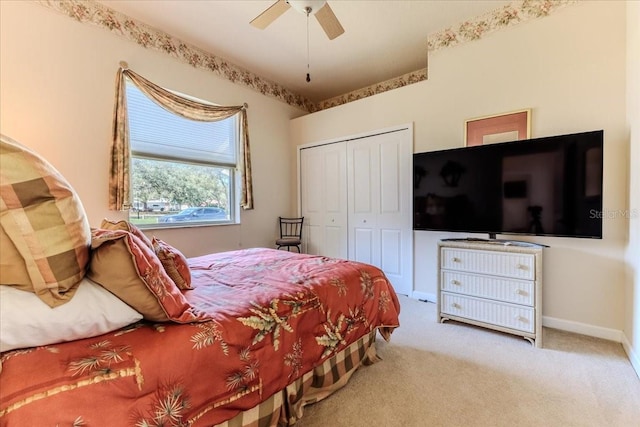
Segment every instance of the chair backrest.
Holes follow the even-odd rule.
[[[282,238],[293,237],[301,239],[302,237],[302,233],[304,217],[297,218],[293,218],[279,217],[280,227],[280,237]]]

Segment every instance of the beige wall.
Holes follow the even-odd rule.
[[[126,218],[126,214],[107,210],[108,158],[114,95],[114,83],[119,61],[126,60],[134,71],[165,87],[223,105],[249,104],[248,119],[252,148],[256,210],[242,212],[242,225],[237,225],[149,232],[169,242],[191,256],[211,252],[257,246],[274,246],[277,216],[290,213],[290,171],[288,135],[289,119],[303,113],[299,110],[222,79],[209,72],[198,70],[164,54],[146,49],[100,28],[84,24],[36,4],[18,1],[11,2],[1,1],[0,6],[0,131],[36,150],[51,162],[70,182],[80,195],[92,226],[98,226],[103,218]]]
[[[604,205],[607,210],[627,209],[628,205],[628,162],[629,146],[625,106],[625,2],[591,1],[564,8],[550,16],[493,33],[480,40],[435,52],[429,56],[429,80],[292,120],[291,141],[295,145],[331,139],[409,122],[414,122],[414,150],[418,152],[463,146],[463,124],[465,119],[526,108],[532,108],[532,137],[601,129],[605,131],[604,176],[605,184]],[[606,219],[604,225],[604,238],[600,240],[557,238],[525,238],[551,246],[545,253],[543,312],[547,325],[620,340],[624,322],[625,270],[625,249],[628,238],[628,219]],[[441,238],[455,235],[421,231],[415,233],[414,286],[418,295],[436,295],[436,242]]]
[[[640,377],[640,1],[628,1],[627,6],[627,116],[630,132],[630,150],[629,163],[633,165],[630,169],[629,204],[632,212],[630,224],[629,243],[627,251],[628,275],[627,286],[625,292],[625,320],[624,331],[626,339],[625,348]]]

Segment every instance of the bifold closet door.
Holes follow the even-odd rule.
[[[300,180],[301,214],[305,217],[304,221],[303,240],[306,253],[345,259],[348,257],[347,242],[347,188],[346,165],[346,143],[336,143],[301,149],[300,154]]]
[[[377,266],[383,270],[398,293],[411,295],[413,276],[412,262],[413,256],[411,209],[411,135],[406,129],[349,141],[347,145],[348,196],[348,237],[349,259],[364,262]]]

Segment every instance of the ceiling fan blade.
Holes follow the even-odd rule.
[[[250,22],[251,25],[260,29],[264,29],[285,12],[291,7],[285,0],[278,0],[268,8]]]
[[[336,17],[334,13],[327,2],[325,5],[318,10],[315,14],[316,17],[326,34],[329,39],[332,40],[344,33],[344,29]]]

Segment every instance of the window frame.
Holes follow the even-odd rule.
[[[239,215],[241,184],[239,167],[241,151],[240,146],[241,141],[240,130],[241,121],[238,114],[219,121],[232,121],[232,134],[235,163],[230,163],[210,161],[198,161],[191,159],[165,155],[161,153],[137,152],[131,143],[130,154],[130,168],[132,177],[130,181],[130,192],[132,199],[135,192],[134,188],[133,175],[134,168],[133,164],[135,159],[158,161],[212,168],[227,169],[229,174],[227,202],[228,219],[220,220],[186,221],[146,223],[135,223],[140,229],[187,228],[209,226],[231,225],[240,223]],[[207,101],[177,92],[173,91],[176,95],[205,104],[216,105]],[[141,92],[139,88],[127,78],[125,88],[126,92],[131,88]],[[129,211],[128,220],[134,220],[133,216],[135,201],[132,200],[132,205]],[[130,112],[127,108],[127,121],[130,117]],[[181,120],[190,120],[177,115]],[[200,206],[191,206],[188,208],[197,208]],[[131,139],[131,131],[129,127],[129,136]],[[176,214],[185,210],[181,208]],[[150,103],[154,101],[147,98]]]

